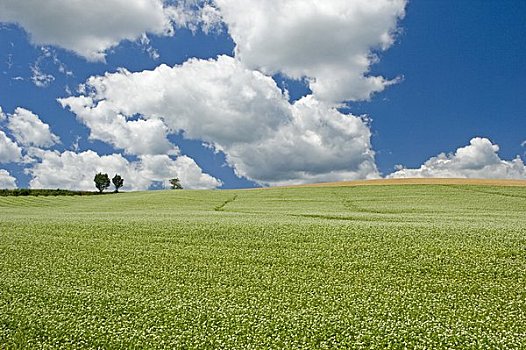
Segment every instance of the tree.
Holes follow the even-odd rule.
[[[99,173],[97,175],[96,173],[94,180],[96,188],[98,189],[100,193],[101,193],[110,186],[110,180],[108,175],[107,174]]]
[[[183,189],[183,188],[180,182],[179,178],[174,178],[169,180],[171,185],[171,189]]]
[[[124,182],[124,180],[120,175],[116,174],[112,179],[112,182],[115,187],[115,193],[118,193],[119,188],[120,188],[123,186]]]

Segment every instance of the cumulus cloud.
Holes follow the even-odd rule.
[[[218,187],[222,185],[221,181],[207,174],[203,173],[202,169],[197,165],[193,159],[187,156],[178,156],[175,160],[165,155],[145,155],[140,158],[139,172],[141,176],[152,182],[163,182],[166,188],[169,184],[167,180],[177,176],[184,188],[193,189],[209,189]]]
[[[370,68],[378,59],[375,53],[392,46],[396,34],[398,20],[404,16],[406,0],[269,0],[262,2],[258,0],[119,0],[74,2],[61,0],[37,1],[6,0],[0,3],[0,21],[18,24],[29,32],[34,43],[41,45],[55,45],[72,51],[90,60],[103,60],[107,51],[123,40],[137,40],[149,46],[148,34],[172,35],[176,26],[185,26],[193,30],[200,28],[206,33],[220,27],[223,20],[236,44],[236,58],[224,56],[209,61],[192,59],[180,66],[172,67],[162,65],[151,71],[132,73],[124,69],[115,73],[89,79],[81,95],[60,99],[60,103],[71,110],[90,130],[90,138],[104,141],[130,155],[138,155],[141,164],[160,164],[169,169],[179,150],[169,140],[169,134],[182,133],[185,138],[202,140],[216,151],[224,152],[227,161],[237,174],[268,185],[379,177],[370,140],[371,133],[366,118],[339,113],[334,107],[347,100],[364,100],[394,82],[386,78],[369,74]],[[292,104],[288,102],[287,92],[282,92],[270,76],[278,71],[294,79],[306,78],[314,94]],[[39,85],[50,81],[38,68],[34,76]],[[157,57],[154,48],[147,48],[152,57]],[[194,178],[203,176],[202,172],[194,172]]]
[[[98,172],[107,172],[112,175],[119,172],[126,180],[124,190],[145,190],[157,182],[167,187],[169,178],[179,177],[183,186],[189,189],[206,189],[219,187],[223,183],[209,175],[204,173],[194,160],[186,156],[180,156],[174,159],[167,154],[152,155],[140,153],[137,161],[131,162],[119,154],[100,156],[92,151],[78,153],[69,151],[63,152],[44,150],[43,148],[52,146],[60,141],[58,137],[51,132],[48,125],[44,123],[31,111],[18,107],[13,114],[7,116],[7,127],[15,137],[21,147],[0,130],[0,163],[15,162],[33,163],[24,171],[33,177],[29,184],[33,188],[59,188],[89,190],[93,189],[93,176]],[[134,141],[138,140],[155,143],[157,135],[148,127],[155,120],[125,122],[130,132],[136,130],[135,134],[116,135]],[[168,150],[175,151],[175,147],[170,144]],[[162,126],[166,129],[163,123],[158,121]]]
[[[49,126],[41,121],[37,115],[26,109],[18,107],[12,115],[9,115],[7,126],[19,144],[26,146],[46,147],[50,147],[60,142],[59,137],[52,133]]]
[[[213,6],[209,4],[205,3],[204,6],[199,9],[198,24],[205,33],[208,33],[213,31],[220,30],[222,21],[222,16],[219,10]]]
[[[22,149],[14,142],[0,129],[0,163],[18,162],[22,160]]]
[[[10,175],[10,174],[7,170],[1,169],[0,170],[0,189],[13,189],[17,187],[16,184],[16,179]]]
[[[77,114],[77,118],[90,128],[90,139],[101,140],[110,144],[117,148],[123,149],[128,154],[136,155],[157,154],[178,154],[178,148],[169,142],[167,138],[168,127],[159,119],[152,119],[146,120],[142,119],[130,120],[111,104],[100,100],[96,107],[93,97],[82,96],[77,98],[73,97],[58,100],[63,106],[67,106]],[[122,98],[126,98],[127,91],[121,91]],[[125,75],[128,74],[126,70],[120,72]]]
[[[114,125],[115,121],[141,114],[150,121],[164,120],[174,132],[184,131],[186,136],[220,144],[226,147],[235,142],[247,142],[264,138],[277,129],[281,123],[285,123],[292,118],[288,103],[274,81],[262,74],[245,69],[239,62],[229,56],[221,56],[216,60],[201,60],[193,59],[173,68],[162,65],[151,71],[133,73],[123,70],[113,74],[90,78],[87,83],[87,88],[91,93],[87,96],[71,97],[58,100],[64,106],[68,106],[91,130],[91,137],[114,144],[119,147],[125,148],[125,140],[118,141],[119,137],[103,134],[101,128],[115,134],[119,128]],[[138,138],[135,143],[137,148],[141,142]],[[121,147],[116,142],[123,142]]]
[[[259,72],[248,69],[238,60],[227,56],[221,56],[214,60],[203,60],[193,59],[180,66],[170,67],[162,65],[151,71],[133,73],[123,70],[116,73],[90,78],[87,83],[85,95],[60,99],[63,106],[68,107],[91,129],[91,137],[125,148],[129,153],[144,154],[135,149],[149,147],[139,138],[119,131],[139,115],[144,123],[159,123],[158,130],[162,129],[162,123],[167,128],[155,138],[158,142],[166,141],[166,134],[182,132],[186,138],[203,140],[217,151],[225,152],[227,161],[239,176],[245,176],[262,184],[300,183],[314,181],[342,180],[378,177],[370,142],[370,132],[366,120],[360,117],[342,114],[329,105],[310,96],[290,105],[287,94],[282,92],[271,78]]]
[[[499,147],[486,138],[475,137],[470,141],[470,145],[457,149],[455,153],[451,154],[442,153],[435,157],[431,158],[427,161],[418,169],[407,169],[403,168],[388,176],[388,178],[418,177],[459,178],[492,178],[515,179],[522,179],[526,178],[526,168],[520,156],[511,161],[503,160],[498,155]]]
[[[0,122],[5,120],[7,118],[5,114],[2,109],[2,107],[0,107]]]
[[[172,7],[172,16],[178,25],[186,27],[195,32],[200,28],[204,33],[208,33],[216,31],[221,31],[222,25],[222,17],[218,9],[212,5],[213,0],[180,0]]]
[[[259,141],[234,144],[226,150],[227,159],[233,166],[237,173],[257,181],[262,184],[277,185],[283,185],[361,179],[378,178],[378,174],[370,141],[370,131],[366,123],[362,118],[350,115],[344,115],[311,97],[302,98],[290,107],[292,119],[266,138]]]
[[[406,0],[266,0],[215,0],[230,34],[236,44],[236,57],[252,69],[259,69],[266,74],[281,72],[292,78],[298,79],[306,76],[317,99],[335,103],[347,100],[364,100],[394,82],[381,76],[372,76],[368,74],[371,65],[377,61],[376,51],[386,50],[393,44],[398,20],[404,16]]]
[[[95,0],[74,1],[64,0],[2,0],[0,4],[0,22],[17,23],[30,33],[32,42],[39,45],[55,45],[74,52],[90,60],[103,60],[108,49],[113,47],[123,40],[138,40],[146,33],[161,35],[172,35],[174,31],[173,21],[176,17],[177,9],[173,6],[166,6],[162,0],[107,0],[103,1]]]
[[[96,173],[101,172],[107,173],[111,177],[118,172],[125,180],[123,190],[147,190],[153,183],[161,182],[166,186],[170,178],[179,177],[184,188],[193,189],[208,189],[215,188],[221,185],[220,181],[207,174],[204,174],[197,164],[190,157],[182,156],[174,160],[167,155],[147,156],[134,162],[130,162],[120,154],[114,154],[101,156],[91,150],[79,153],[68,151],[61,153],[55,151],[47,151],[32,149],[32,156],[41,160],[25,171],[32,176],[30,188],[57,188],[77,190],[94,190],[93,178]]]

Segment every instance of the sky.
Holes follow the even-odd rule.
[[[240,188],[363,179],[406,177],[507,178],[526,179],[526,21],[526,2],[517,0],[414,1],[398,0],[133,0],[80,1],[54,0],[0,0],[0,188],[53,188],[95,190],[93,179],[97,172],[122,175],[126,191],[168,188],[168,180],[176,176],[187,189]]]

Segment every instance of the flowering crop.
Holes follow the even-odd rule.
[[[499,349],[526,348],[526,188],[452,185],[409,185],[324,188],[287,188],[229,191],[167,191],[80,197],[0,197],[0,349],[23,348],[166,348],[281,349],[286,348],[421,349],[444,348]]]

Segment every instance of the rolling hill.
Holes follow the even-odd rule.
[[[457,180],[422,180],[417,184],[409,180],[386,180],[363,183],[325,185],[249,190],[207,191],[152,191],[101,196],[53,197],[0,197],[0,348],[221,348],[227,349],[272,348],[526,348],[526,189],[521,181],[503,183]]]

